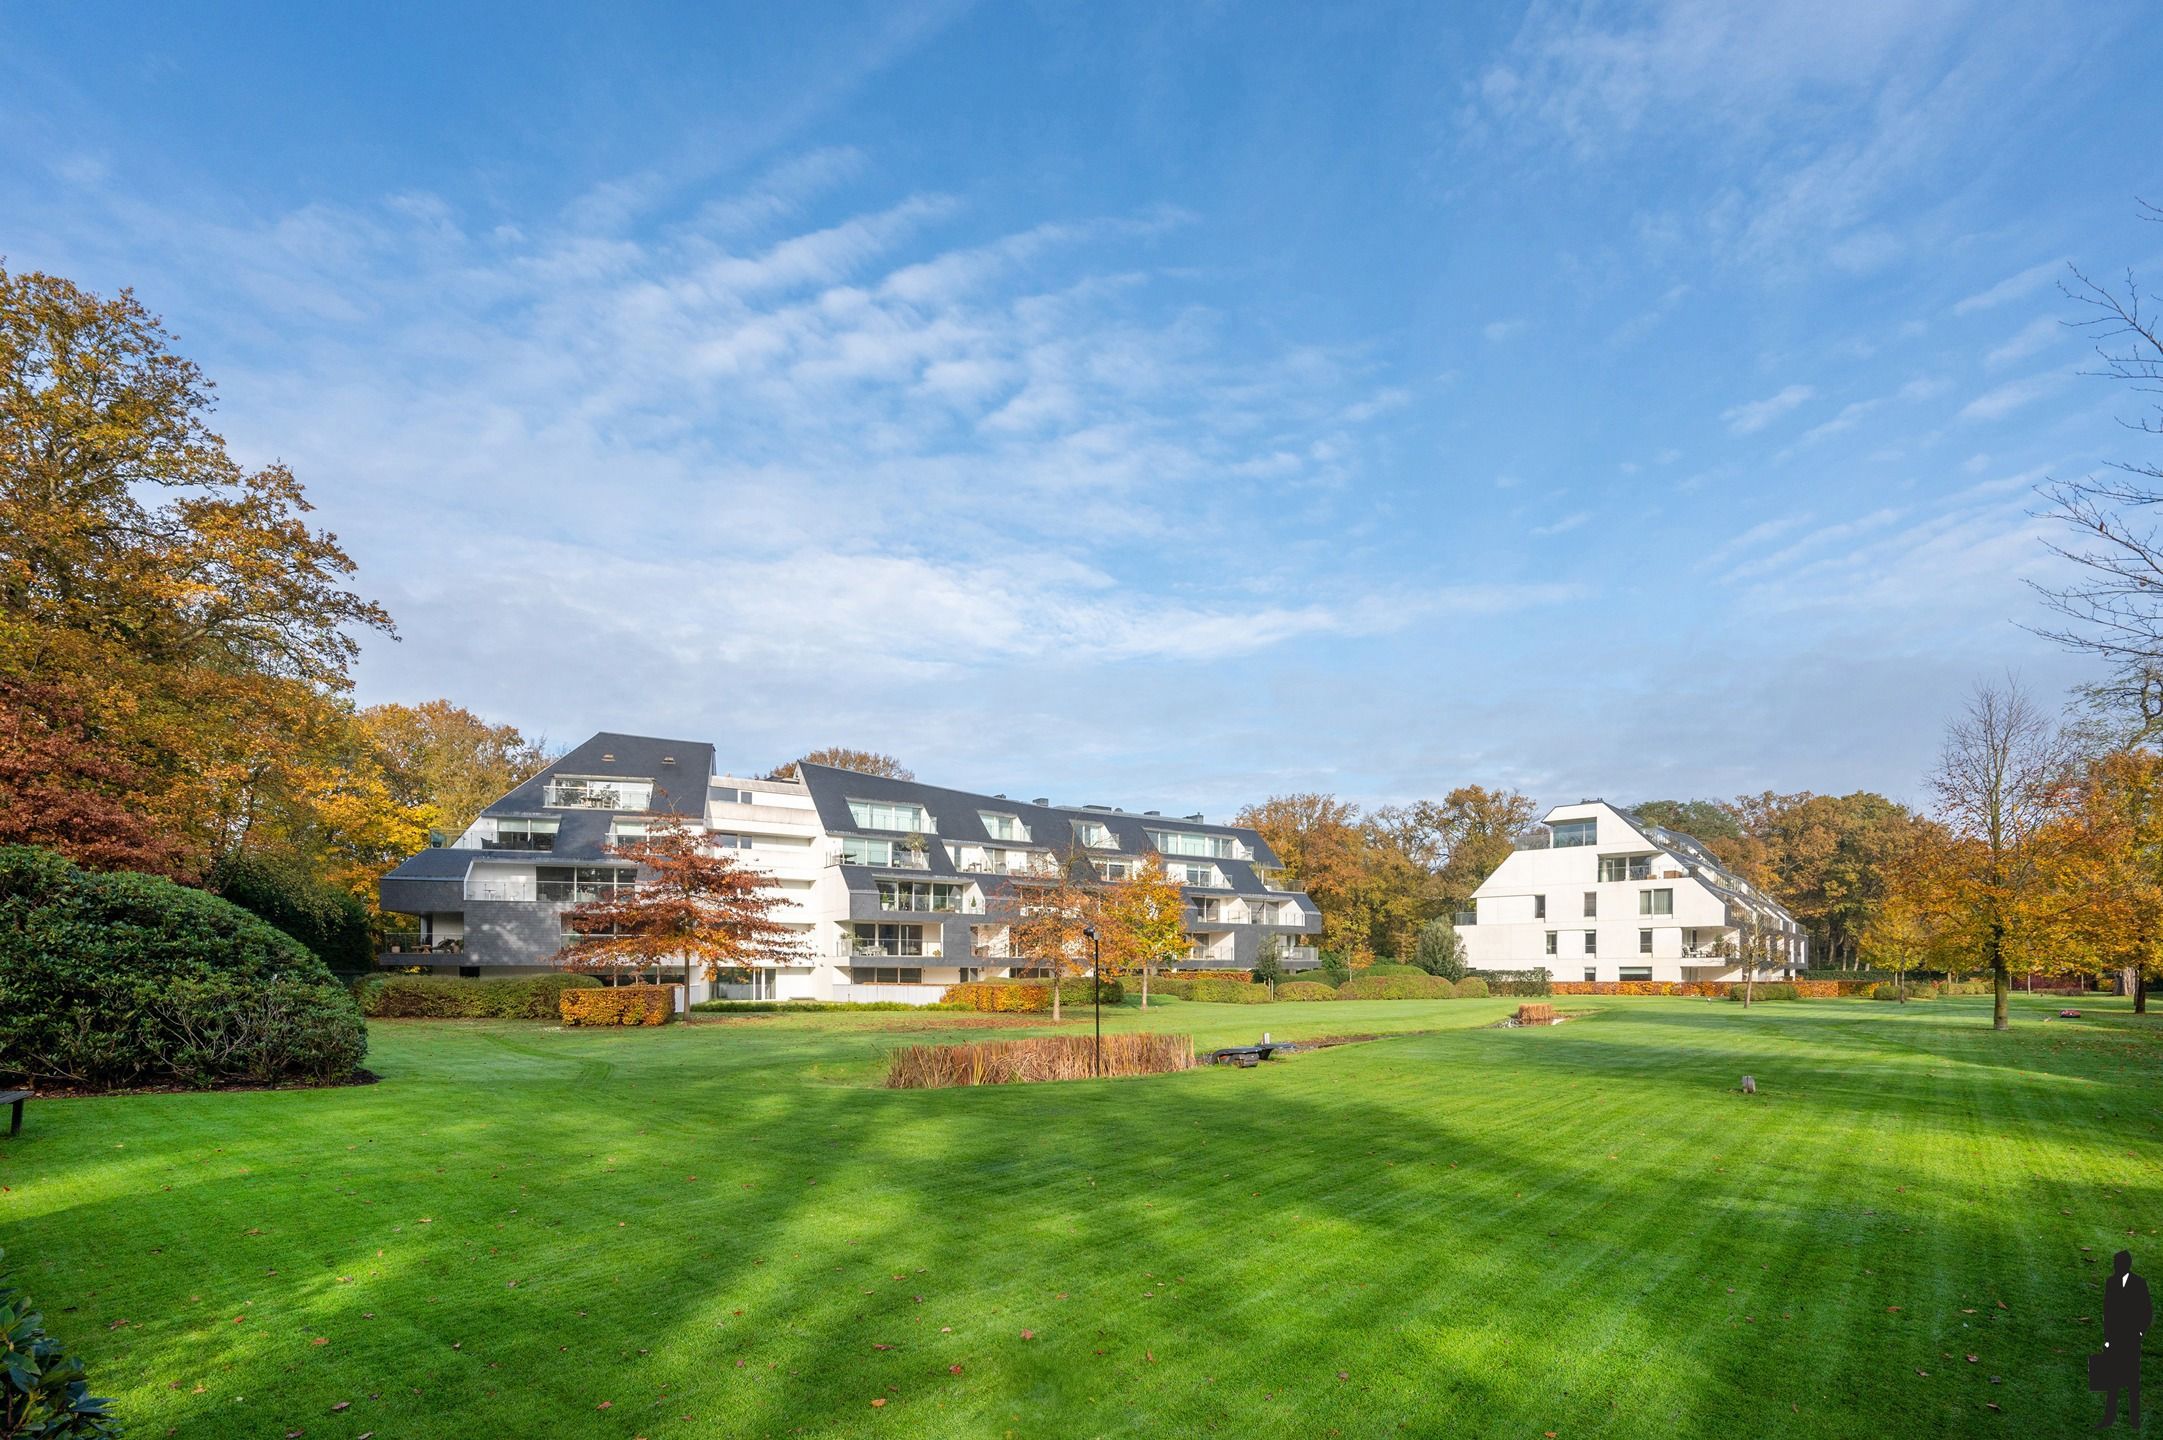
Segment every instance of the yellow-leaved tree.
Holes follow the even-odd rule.
[[[1179,883],[1170,877],[1160,856],[1150,855],[1137,864],[1127,878],[1105,882],[1098,905],[1105,971],[1112,975],[1139,974],[1141,978],[1141,1008],[1148,1009],[1150,982],[1156,968],[1185,951],[1187,943],[1184,892]]]

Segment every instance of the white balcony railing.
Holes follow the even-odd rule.
[[[894,850],[887,861],[851,857],[837,846],[828,852],[825,863],[829,867],[847,864],[878,868],[926,870],[930,868],[929,855],[924,852]]]
[[[871,957],[901,959],[937,959],[943,957],[943,943],[938,941],[909,942],[845,939],[839,943],[835,951],[837,958],[858,958]]]
[[[1284,946],[1280,952],[1283,960],[1288,963],[1310,964],[1319,962],[1318,949],[1311,946]]]
[[[532,880],[468,880],[464,886],[463,895],[466,900],[532,902],[536,900],[536,883]]]

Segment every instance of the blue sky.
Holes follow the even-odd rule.
[[[2163,274],[2163,229],[2137,221],[2134,197],[2163,198],[2158,45],[2137,4],[1771,3],[1754,5],[1250,6],[496,7],[5,6],[0,23],[0,255],[108,290],[132,284],[221,384],[220,427],[244,458],[290,462],[404,634],[366,650],[361,699],[449,697],[565,743],[609,727],[714,739],[726,764],[763,767],[820,742],[890,749],[932,781],[1185,811],[1301,788],[1388,802],[1481,780],[1553,800],[1868,787],[1916,800],[1945,719],[1974,680],[2009,670],[2056,694],[2085,670],[2020,628],[2049,569],[2032,484],[2137,454],[2128,397],[2086,377],[2062,269]]]

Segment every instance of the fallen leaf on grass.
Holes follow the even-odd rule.
[[[325,1346],[329,1344],[327,1337],[315,1337],[311,1342],[312,1345],[319,1346]]]
[[[959,1375],[963,1373],[964,1367],[958,1363],[953,1363],[948,1368],[949,1373],[955,1375]]]
[[[1020,1332],[1020,1338],[1025,1341],[1033,1340],[1035,1336],[1032,1330],[1025,1329]]]
[[[871,1408],[883,1408],[888,1402],[883,1398],[875,1398],[869,1401]]]

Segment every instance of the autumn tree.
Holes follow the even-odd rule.
[[[1360,827],[1359,807],[1333,796],[1311,792],[1273,797],[1240,810],[1233,823],[1255,830],[1281,860],[1288,881],[1315,901],[1323,916],[1322,948],[1362,961],[1373,953],[1374,888],[1368,873],[1368,842]]]
[[[773,780],[792,780],[798,777],[800,764],[813,764],[902,781],[914,780],[914,773],[893,756],[878,752],[838,746],[828,746],[815,749],[772,770],[765,778]]]
[[[2147,749],[2120,749],[2087,759],[2069,790],[2067,802],[2048,822],[2039,838],[2040,863],[2049,883],[2051,899],[2036,906],[2036,920],[2050,968],[2120,976],[2139,1013],[2146,1010],[2146,978],[2154,971],[2163,939],[2163,757]]]
[[[2010,679],[2002,686],[1980,685],[1948,730],[1932,783],[1939,816],[1957,842],[1949,851],[1948,880],[1978,930],[1980,959],[1992,974],[1994,990],[1993,1027],[2008,1029],[2008,992],[2013,948],[2048,880],[2040,866],[2039,838],[2066,796],[2069,757],[2056,723]]]
[[[530,740],[513,724],[491,725],[469,710],[442,698],[412,705],[385,702],[359,711],[358,723],[379,754],[390,792],[401,804],[414,809],[430,807],[439,831],[449,839],[462,834],[485,807],[543,770],[555,757],[543,741]]]
[[[281,464],[249,469],[234,461],[208,422],[214,388],[131,292],[100,298],[56,276],[0,269],[0,670],[40,694],[65,696],[75,726],[98,743],[56,754],[45,790],[117,799],[180,848],[167,873],[198,880],[247,847],[337,827],[345,794],[327,771],[344,747],[324,737],[351,719],[341,700],[361,632],[392,632],[386,612],[347,588],[355,567],[332,533],[312,527],[300,481]],[[18,791],[0,794],[0,806],[24,804]]]
[[[1060,981],[1085,969],[1094,957],[1089,932],[1100,920],[1100,889],[1086,856],[1075,853],[1064,856],[1044,878],[1011,877],[997,889],[986,909],[1006,924],[1009,955],[1046,969],[1050,974],[1053,1022],[1062,1020]]]
[[[135,870],[183,879],[190,868],[184,847],[152,819],[143,802],[144,774],[113,748],[82,705],[59,687],[0,675],[0,845],[33,845],[55,850],[84,868]]]
[[[1450,919],[1435,919],[1421,927],[1412,962],[1427,973],[1455,981],[1463,979],[1467,972],[1467,959],[1463,939]]]
[[[1183,887],[1168,875],[1161,857],[1152,854],[1140,861],[1126,878],[1107,882],[1098,897],[1097,913],[1106,971],[1115,974],[1138,973],[1141,977],[1141,1009],[1148,1009],[1150,983],[1155,970],[1167,959],[1183,953],[1188,948]]]
[[[564,912],[564,923],[578,934],[556,956],[570,969],[589,972],[642,971],[672,962],[701,969],[708,983],[725,971],[791,963],[805,953],[801,933],[773,917],[786,902],[785,893],[766,871],[737,859],[734,851],[712,849],[703,834],[672,813],[647,815],[647,830],[642,840],[609,846],[606,853],[639,865],[637,886],[577,903]]]

